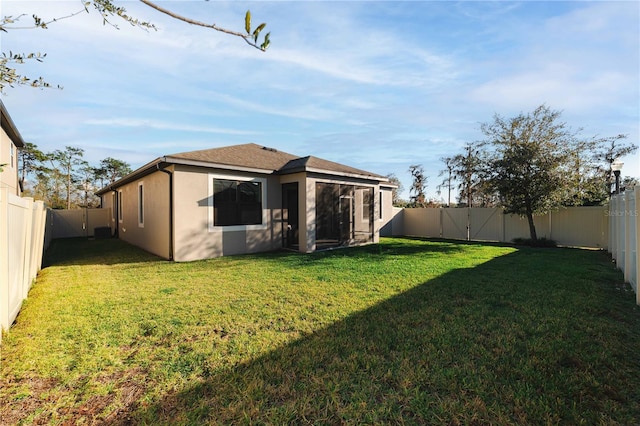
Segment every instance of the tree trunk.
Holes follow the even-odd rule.
[[[527,211],[527,216],[529,227],[531,240],[533,241],[537,241],[537,235],[534,222],[533,215],[530,211]]]

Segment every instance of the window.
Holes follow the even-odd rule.
[[[264,179],[253,179],[249,180],[231,179],[213,177],[212,182],[212,193],[213,227],[219,227],[263,225],[263,191]]]
[[[138,226],[140,227],[144,227],[144,184],[143,182],[139,182],[138,187]]]
[[[380,191],[379,194],[379,219],[383,220],[383,191]]]
[[[121,222],[123,221],[123,194],[121,190],[119,191],[118,192],[118,204],[117,208],[118,214],[118,221]]]
[[[12,142],[11,144],[10,142],[10,164],[11,168],[14,168],[15,166],[15,147]]]

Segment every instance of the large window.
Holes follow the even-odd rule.
[[[260,180],[238,180],[217,178],[213,177],[213,224],[215,227],[224,226],[259,225],[263,223],[262,213],[263,209],[263,182]]]

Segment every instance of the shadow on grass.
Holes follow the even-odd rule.
[[[610,282],[619,280],[602,253],[524,250],[489,261],[471,269],[459,269],[446,274],[252,360],[223,371],[207,371],[206,361],[194,356],[185,388],[147,406],[133,404],[129,413],[121,412],[116,424],[508,424],[608,423],[637,424],[640,420],[640,371],[635,358],[640,349],[640,316],[631,297],[619,293]],[[550,255],[565,267],[551,272],[536,268]],[[348,251],[336,251],[316,256],[348,255]],[[588,271],[580,272],[586,261],[591,263]],[[372,246],[356,250],[377,250]]]
[[[164,262],[164,260],[143,250],[118,239],[98,239],[76,238],[68,238],[66,239],[57,239],[52,241],[44,256],[44,266],[65,265],[99,265],[97,264],[109,265],[129,263],[152,262]]]

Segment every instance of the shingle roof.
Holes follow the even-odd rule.
[[[269,170],[277,174],[286,174],[304,171],[321,171],[386,179],[379,175],[338,163],[311,156],[299,157],[288,153],[265,147],[252,143],[245,144],[167,155],[168,159],[176,159],[196,161],[220,165]]]
[[[386,182],[387,178],[370,172],[311,156],[300,157],[271,148],[264,147],[253,143],[244,144],[194,151],[173,154],[158,158],[110,185],[96,192],[97,196],[131,181],[157,170],[160,164],[185,164],[206,167],[225,168],[273,174],[288,174],[300,172],[314,172],[368,179]]]
[[[270,170],[277,171],[289,162],[297,158],[294,155],[261,146],[253,143],[237,145],[167,155],[168,158],[173,158],[211,163],[213,164]]]

